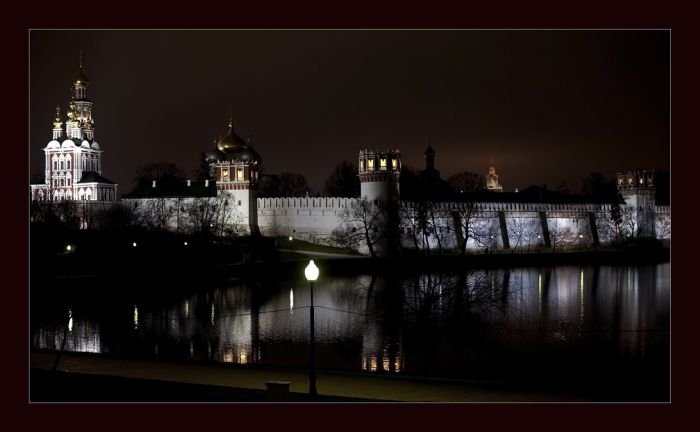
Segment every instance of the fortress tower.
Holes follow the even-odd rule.
[[[644,170],[642,171],[637,170],[625,173],[617,172],[617,189],[624,199],[627,209],[629,221],[632,226],[627,227],[636,231],[632,234],[641,238],[656,238],[655,227],[656,214],[655,209],[655,195],[654,176],[653,171],[648,172]]]
[[[398,202],[400,197],[399,188],[399,180],[401,165],[400,152],[397,150],[374,150],[362,149],[359,153],[359,161],[358,165],[359,177],[361,185],[361,198],[364,198],[371,202],[376,202],[381,201],[388,202],[393,201]]]
[[[227,194],[232,197],[233,209],[237,209],[248,223],[251,235],[259,232],[257,220],[257,190],[259,179],[259,172],[262,160],[261,156],[235,132],[232,118],[228,124],[229,129],[227,134],[217,142],[216,148],[206,154],[206,160],[210,166],[210,170],[216,182],[217,194]]]
[[[361,199],[366,199],[381,216],[381,239],[375,246],[376,251],[382,255],[391,255],[398,254],[400,250],[399,219],[400,194],[399,187],[399,181],[401,166],[400,152],[396,150],[374,150],[362,149],[359,153],[359,162],[358,167],[361,190]]]

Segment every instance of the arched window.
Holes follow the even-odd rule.
[[[71,161],[70,156],[69,156],[66,161],[66,169],[69,170],[71,169]]]
[[[60,169],[63,170],[64,168],[64,160],[62,159],[60,159]]]
[[[71,178],[70,176],[66,178],[66,186],[71,186]]]
[[[86,161],[87,157],[84,155],[83,154],[82,163],[82,169],[85,170],[86,168]]]
[[[58,169],[58,161],[59,160],[55,159],[53,161],[53,167],[54,171],[57,171]]]

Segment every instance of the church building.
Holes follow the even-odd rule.
[[[86,93],[90,82],[83,72],[81,55],[79,71],[73,82],[71,99],[66,113],[65,124],[61,121],[60,107],[56,106],[56,114],[53,124],[52,139],[44,149],[45,158],[44,184],[30,184],[32,200],[117,201],[117,184],[102,176],[102,151],[95,137],[94,119],[92,113],[93,104]]]

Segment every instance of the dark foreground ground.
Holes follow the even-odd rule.
[[[56,371],[51,371],[56,355],[52,353],[31,353],[30,401],[35,402],[260,402],[271,401],[308,402],[308,375],[306,370],[257,367],[231,367],[219,365],[174,363],[107,357],[97,355],[63,354]],[[545,403],[590,402],[669,402],[668,386],[651,385],[642,375],[635,380],[610,386],[582,387],[561,382],[556,385],[533,382],[523,383],[472,381],[460,381],[319,371],[317,379],[318,396],[316,402],[510,402]],[[285,381],[290,383],[288,398],[269,397],[265,387],[267,381]]]

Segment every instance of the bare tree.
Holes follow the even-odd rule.
[[[284,172],[279,175],[279,194],[283,197],[301,197],[306,195],[309,190],[308,181],[302,174]]]
[[[358,172],[357,168],[353,163],[346,161],[341,161],[334,169],[330,176],[326,179],[324,187],[324,195],[332,197],[356,197],[360,195],[360,184],[357,172]]]
[[[453,188],[455,192],[460,193],[476,192],[484,189],[486,182],[485,178],[483,175],[471,172],[466,171],[450,176],[447,180],[448,185]]]
[[[356,249],[357,245],[363,242],[367,245],[371,257],[376,257],[376,247],[382,241],[386,240],[386,213],[382,201],[379,201],[375,204],[364,198],[353,201],[350,207],[344,209],[341,214],[341,223],[339,227],[333,230],[331,237],[331,241],[339,247]]]
[[[176,209],[169,205],[169,200],[163,197],[149,199],[146,204],[146,215],[147,213],[146,221],[151,229],[162,230],[167,229],[169,222],[173,215]]]

